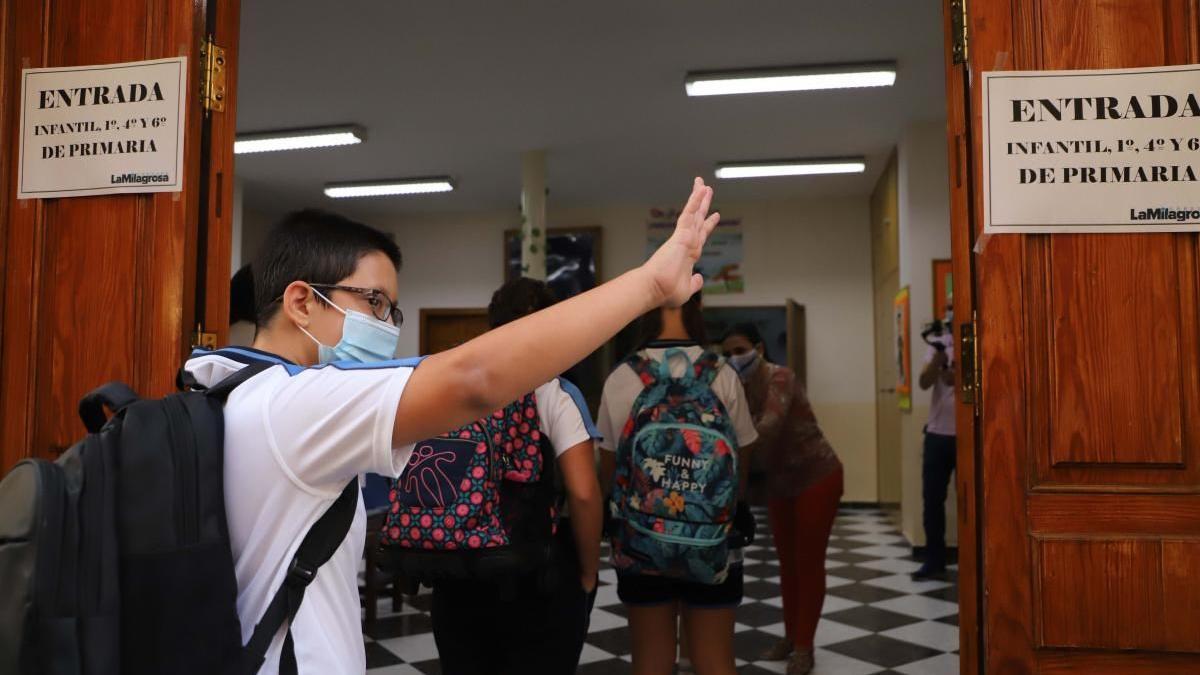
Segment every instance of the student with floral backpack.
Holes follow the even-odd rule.
[[[740,550],[730,545],[748,448],[757,438],[738,376],[718,355],[706,350],[700,296],[696,293],[682,308],[650,311],[641,318],[642,348],[616,368],[605,383],[599,414],[601,477],[610,496],[609,506],[612,561],[618,576],[618,596],[628,607],[635,673],[671,673],[676,661],[676,621],[680,610],[693,661],[701,674],[734,674],[733,633],[735,609],[742,599],[743,576]]]
[[[602,501],[594,464],[594,440],[598,434],[578,388],[562,378],[555,378],[490,415],[438,437],[417,443],[404,474],[392,483],[390,511],[384,529],[385,559],[405,576],[433,587],[432,626],[440,657],[441,672],[447,675],[520,674],[568,675],[575,672],[587,631],[598,578]],[[554,292],[543,282],[524,278],[505,283],[493,296],[487,312],[492,329],[555,304]],[[559,517],[565,504],[568,518]]]

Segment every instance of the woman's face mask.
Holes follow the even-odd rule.
[[[730,363],[740,376],[745,377],[751,372],[753,367],[758,361],[759,355],[756,350],[752,350],[739,354],[732,354],[729,358]]]
[[[332,347],[323,344],[301,326],[300,329],[318,345],[318,362],[348,361],[362,363],[384,361],[394,358],[399,338],[399,327],[354,310],[346,310],[338,306],[314,288],[313,292],[344,315],[342,335],[337,344]]]

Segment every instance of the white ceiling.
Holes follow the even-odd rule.
[[[866,155],[866,175],[782,178],[720,182],[717,193],[724,200],[867,194],[908,122],[945,118],[940,3],[926,0],[616,0],[588,3],[559,0],[462,1],[344,0],[245,0],[242,5],[237,128],[243,132],[348,123],[366,126],[368,142],[353,147],[237,156],[237,174],[246,180],[248,204],[273,213],[304,205],[332,205],[320,190],[325,182],[449,174],[459,182],[456,192],[441,195],[338,201],[336,206],[371,212],[515,208],[520,196],[520,152],[538,147],[547,149],[551,205],[581,206],[611,203],[671,204],[683,196],[693,174],[711,178],[715,162],[779,158]],[[897,86],[887,88],[688,99],[682,87],[686,71],[880,60],[898,62]]]

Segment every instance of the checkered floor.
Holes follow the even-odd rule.
[[[920,565],[912,560],[910,548],[885,514],[869,509],[843,509],[839,514],[829,546],[827,566],[828,591],[816,637],[816,675],[870,675],[888,673],[912,675],[958,675],[958,631],[956,569],[952,566],[947,581],[912,582],[909,575]],[[764,513],[758,513],[759,535],[754,545],[746,549],[745,600],[737,611],[735,646],[739,673],[785,673],[785,662],[756,661],[756,656],[783,634],[778,569]],[[430,596],[424,588],[416,598],[406,598],[401,612],[393,613],[390,600],[379,600],[380,618],[365,639],[369,675],[440,674],[429,614]],[[616,595],[614,570],[602,564],[601,582],[578,672],[592,674],[630,673],[630,645],[624,610]]]

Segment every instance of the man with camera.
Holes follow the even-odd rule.
[[[944,577],[946,567],[945,522],[945,502],[950,478],[955,469],[956,457],[955,418],[955,367],[953,337],[951,333],[952,319],[948,316],[945,321],[936,320],[921,333],[928,346],[924,360],[924,367],[919,377],[919,385],[923,391],[932,388],[930,411],[924,437],[922,471],[923,493],[923,520],[926,537],[924,564],[912,575],[914,580]]]

